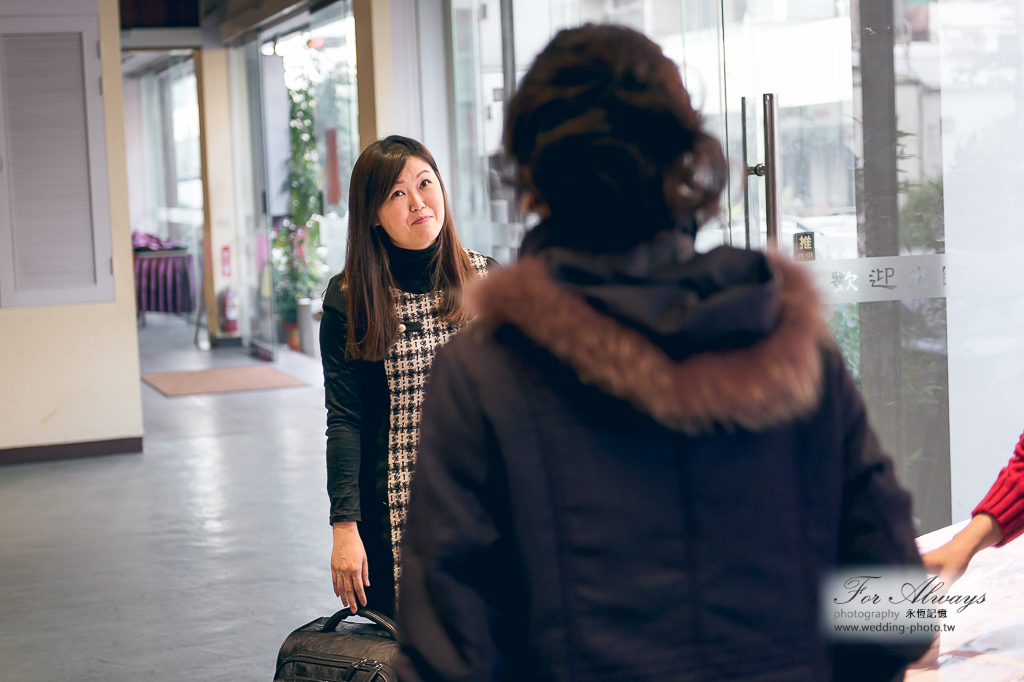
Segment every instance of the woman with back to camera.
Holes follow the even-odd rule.
[[[592,25],[560,32],[538,57],[510,103],[504,147],[519,165],[522,195],[544,220],[527,238],[520,263],[486,279],[473,294],[478,321],[437,353],[424,405],[421,446],[404,541],[399,613],[403,680],[733,680],[889,682],[928,644],[831,646],[818,628],[818,577],[836,566],[868,564],[919,565],[907,493],[899,487],[866,417],[864,405],[825,326],[813,286],[802,269],[782,258],[724,247],[699,255],[693,247],[697,226],[716,215],[727,167],[718,143],[704,130],[672,62],[646,36],[622,27]]]
[[[355,164],[350,182],[348,240],[345,269],[331,280],[325,294],[320,336],[328,417],[327,469],[334,541],[331,564],[335,592],[354,613],[360,604],[393,616],[396,578],[399,571],[398,547],[404,520],[409,478],[415,462],[422,389],[435,352],[467,318],[462,296],[465,286],[495,261],[462,246],[454,227],[448,200],[433,157],[418,141],[394,135],[368,145]]]

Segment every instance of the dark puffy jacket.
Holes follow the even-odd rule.
[[[818,577],[831,567],[847,564],[919,564],[908,499],[867,421],[864,405],[825,326],[813,286],[798,265],[748,252],[723,249],[680,263],[659,263],[657,252],[625,262],[564,253],[527,259],[482,283],[475,298],[482,317],[437,354],[423,408],[422,437],[404,544],[399,608],[404,680],[636,680],[889,681],[928,647],[831,647],[818,632]]]

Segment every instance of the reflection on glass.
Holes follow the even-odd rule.
[[[275,329],[274,336],[298,350],[299,300],[319,298],[331,275],[343,269],[347,236],[348,183],[359,151],[355,30],[351,2],[337,2],[319,11],[298,16],[286,22],[277,35],[260,36],[250,48],[258,64],[260,96],[258,104],[265,185],[261,189],[262,211],[270,239],[268,252],[273,271],[261,275],[260,290],[271,288],[276,319],[269,322]]]
[[[930,33],[937,53],[930,73],[937,72],[942,91],[933,97],[941,115],[932,115],[933,135],[941,139],[941,155],[928,160],[943,169],[941,185],[931,192],[940,197],[944,210],[935,240],[942,242],[955,287],[951,289],[947,305],[954,520],[964,519],[992,483],[1024,426],[1024,397],[1018,387],[1024,382],[1024,363],[1020,351],[1024,337],[1024,287],[1018,265],[1024,257],[1024,201],[1020,186],[1020,166],[1024,151],[1024,63],[1021,58],[1024,35],[1024,7],[1016,0],[983,0],[976,2],[946,0],[925,4],[915,26]]]
[[[348,181],[359,150],[356,80],[355,27],[350,3],[339,2],[311,15],[308,29],[276,41],[271,52],[282,60],[283,81],[294,104],[298,102],[304,117],[293,106],[290,126],[293,131],[306,124],[310,127],[299,131],[299,140],[292,139],[293,155],[297,141],[309,143],[307,156],[308,167],[298,171],[299,159],[290,159],[292,173],[288,189],[295,201],[296,184],[308,179],[310,186],[306,192],[315,194],[314,218],[310,224],[313,247],[328,266],[327,271],[334,274],[343,268],[347,233]],[[269,136],[279,136],[290,131],[267,130]],[[309,178],[298,177],[308,172]]]
[[[233,153],[235,168],[240,258],[239,279],[242,291],[240,327],[244,340],[257,356],[272,361],[276,355],[276,328],[273,289],[273,265],[270,260],[270,237],[266,213],[267,197],[265,179],[266,147],[263,134],[262,79],[258,41],[252,41],[230,51],[233,123],[232,128],[237,142]]]
[[[502,73],[523,77],[534,57],[558,29],[588,21],[622,23],[648,34],[677,63],[695,104],[722,142],[732,170],[720,220],[701,231],[697,247],[703,251],[724,243],[765,247],[763,179],[747,180],[741,164],[744,127],[749,164],[763,160],[762,94],[775,93],[780,104],[781,174],[780,249],[791,254],[798,233],[813,233],[816,260],[911,256],[936,257],[951,272],[947,298],[863,302],[832,307],[826,314],[852,375],[862,388],[871,419],[902,480],[914,495],[914,512],[921,533],[965,518],[990,485],[1022,429],[1024,370],[1024,281],[1017,265],[1024,257],[1024,194],[1018,188],[1024,148],[1024,5],[1014,0],[871,0],[512,0],[512,24],[502,23],[497,0],[454,0],[452,10],[457,115],[458,216],[474,247],[514,257],[515,233],[500,226],[523,224],[496,172],[499,144],[496,110],[507,94]],[[749,181],[752,234],[744,234],[744,193]],[[741,116],[741,97],[749,104],[746,120]],[[514,54],[514,69],[503,62]]]
[[[358,107],[356,84],[355,27],[350,3],[340,2],[312,15],[310,47],[316,51],[320,80],[316,88],[315,106],[316,136],[318,143],[318,179],[322,194],[322,218],[320,222],[320,255],[328,267],[328,274],[340,272],[344,265],[347,236],[348,189],[352,168],[359,154]]]
[[[515,203],[514,193],[501,165],[501,134],[504,121],[504,105],[515,84],[505,85],[506,73],[514,74],[517,83],[526,73],[536,56],[559,30],[589,22],[612,22],[627,25],[648,33],[682,66],[683,9],[677,0],[511,0],[512,24],[503,23],[499,0],[453,0],[451,17],[454,63],[457,190],[456,209],[459,230],[468,247],[492,254],[504,264],[515,258],[525,230],[537,222],[536,216],[522,215]],[[711,4],[710,21],[705,16],[699,20],[715,46],[717,40],[713,25],[718,12]],[[713,71],[709,74],[711,86],[701,90],[709,100],[718,97],[719,80]],[[505,61],[511,56],[515,64],[507,69]]]
[[[359,151],[356,88],[355,26],[350,3],[340,2],[312,15],[309,29],[277,40],[273,53],[282,60],[284,84],[290,97],[289,131],[268,130],[267,134],[275,137],[289,132],[291,154],[288,160],[287,192],[290,196],[284,221],[277,220],[276,247],[282,251],[294,249],[294,253],[279,253],[278,258],[294,258],[300,253],[306,256],[311,286],[323,286],[323,275],[340,271],[343,267],[347,232],[348,180]],[[306,231],[305,235],[285,238],[280,229]],[[298,294],[309,294],[304,280],[295,284]],[[303,273],[290,272],[286,276],[303,278]]]
[[[508,200],[501,195],[499,171],[497,165],[503,117],[504,87],[500,6],[499,0],[452,0],[452,28],[455,106],[454,111],[456,138],[455,216],[461,237],[468,248],[491,254],[507,263],[510,255],[497,253],[494,247],[494,225],[508,224]]]

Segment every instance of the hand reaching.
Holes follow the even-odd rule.
[[[951,542],[923,555],[924,565],[929,574],[938,575],[945,588],[949,587],[964,574],[974,553],[961,544]]]
[[[1000,542],[1003,537],[1001,528],[992,516],[986,513],[979,513],[973,517],[971,522],[948,543],[922,556],[926,570],[930,573],[938,575],[946,590],[964,574],[973,556],[980,550]]]

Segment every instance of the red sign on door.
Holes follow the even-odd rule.
[[[230,246],[222,246],[221,255],[222,277],[231,277],[231,271]]]

